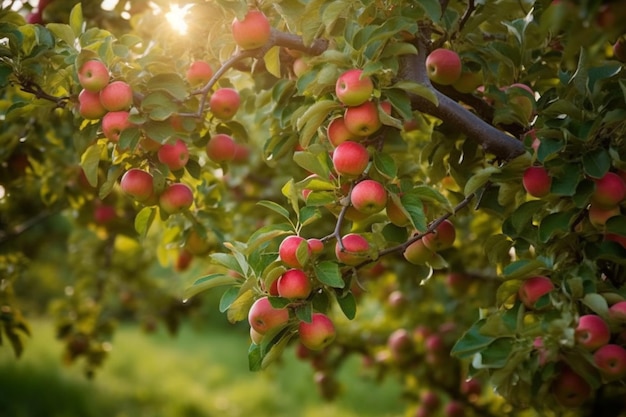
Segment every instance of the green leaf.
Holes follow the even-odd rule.
[[[165,91],[173,97],[179,100],[182,100],[186,98],[188,94],[186,85],[183,79],[177,73],[161,73],[150,78],[147,84],[147,89],[154,91]]]
[[[338,265],[336,262],[328,261],[322,261],[314,266],[314,270],[317,278],[320,282],[331,287],[336,288],[345,288],[345,283],[343,279]]]
[[[579,183],[581,179],[581,170],[579,165],[574,163],[563,165],[558,172],[553,172],[554,174],[552,178],[551,193],[561,196],[571,196],[575,195]]]
[[[97,187],[98,181],[98,168],[100,160],[101,155],[106,145],[99,143],[95,143],[87,148],[85,152],[81,155],[81,166],[87,179],[89,183],[92,187]]]
[[[232,286],[225,291],[222,295],[220,299],[219,306],[219,311],[222,313],[226,312],[239,296],[240,288],[236,286]]]
[[[322,153],[314,154],[308,150],[306,151],[298,151],[294,153],[293,158],[294,162],[304,169],[312,173],[316,174],[322,178],[329,178],[330,172],[326,158],[328,156]]]
[[[481,333],[481,329],[487,319],[480,319],[471,326],[454,345],[451,351],[451,355],[455,356],[461,359],[472,358],[474,354],[479,353],[485,349],[497,339],[493,337],[486,336]]]
[[[416,4],[424,10],[428,16],[430,20],[431,20],[435,23],[440,20],[442,16],[442,12],[441,3],[439,0],[420,0]]]
[[[229,270],[238,272],[243,275],[245,275],[239,262],[233,254],[223,253],[216,252],[210,255],[211,260],[216,263],[224,267]]]
[[[311,323],[312,319],[313,310],[312,308],[312,304],[307,302],[307,303],[302,304],[298,305],[295,309],[295,314],[297,318],[301,321],[308,323]]]
[[[530,224],[533,218],[536,214],[540,213],[545,203],[544,201],[538,200],[532,200],[524,203],[519,206],[511,215],[511,223],[516,231],[519,233],[527,226]]]
[[[288,210],[276,203],[272,201],[267,200],[263,200],[256,203],[259,205],[267,208],[273,211],[283,217],[287,220],[289,221],[290,219],[290,215]]]
[[[611,159],[607,150],[603,148],[599,148],[589,152],[585,152],[582,156],[583,169],[588,176],[594,178],[601,178],[608,172],[611,166]]]
[[[500,168],[492,166],[488,166],[474,173],[467,182],[464,189],[464,194],[468,195],[476,191],[483,186],[490,180],[491,176],[500,172]]]
[[[184,301],[198,294],[219,286],[228,285],[232,285],[236,282],[233,277],[227,275],[221,274],[216,273],[205,276],[198,279],[189,287],[185,289],[184,294]]]
[[[419,231],[424,231],[427,229],[426,216],[424,210],[422,199],[420,197],[419,193],[415,193],[412,190],[407,193],[403,194],[400,198],[401,206],[408,214],[412,225]]]
[[[257,372],[262,370],[262,358],[261,349],[260,345],[255,344],[251,342],[248,352],[248,364],[250,372]]]
[[[269,73],[279,79],[282,77],[281,73],[280,52],[280,48],[275,46],[275,47],[270,48],[270,50],[266,52],[263,58],[264,60],[265,66]]]
[[[613,233],[622,236],[626,236],[626,216],[616,216],[612,217],[606,222],[605,227],[607,232]]]
[[[568,232],[572,220],[578,213],[569,211],[567,212],[553,213],[543,218],[539,226],[539,237],[541,242],[545,243],[556,235],[562,234]]]
[[[227,311],[227,318],[230,323],[236,323],[246,319],[251,306],[254,301],[254,292],[250,289],[243,292],[240,291],[240,295],[232,302]]]
[[[381,175],[388,179],[394,179],[397,175],[397,167],[393,158],[389,154],[376,152],[373,159],[374,167]]]
[[[404,80],[396,83],[389,88],[399,89],[409,93],[412,93],[419,96],[424,98],[432,103],[438,107],[438,99],[433,89],[423,84],[411,81]]]
[[[299,141],[302,147],[306,148],[319,128],[333,111],[341,109],[341,105],[336,100],[320,100],[311,105],[307,109],[296,121],[296,127],[300,134]]]
[[[337,301],[339,306],[347,319],[352,320],[356,317],[357,305],[356,299],[352,292],[350,291],[345,294],[345,295],[341,297],[337,297]]]
[[[77,37],[84,32],[84,23],[82,9],[82,3],[78,2],[71,10],[69,20],[69,24],[73,32],[75,37]]]
[[[76,38],[74,32],[70,26],[66,24],[53,23],[49,23],[45,26],[53,33],[53,35],[64,42],[69,46],[74,47],[75,42]]]
[[[137,232],[141,238],[145,238],[150,227],[152,223],[156,216],[157,209],[154,207],[143,207],[137,214],[134,221],[134,227]]]
[[[534,259],[530,260],[526,259],[520,259],[522,260],[515,261],[508,265],[503,269],[503,273],[504,277],[508,280],[519,279],[528,276],[535,271],[541,268],[545,268],[545,263],[539,259]]]
[[[607,317],[609,313],[609,307],[607,301],[604,297],[599,294],[595,293],[591,293],[585,295],[582,300],[583,304],[590,308],[594,312],[599,315],[603,317]]]

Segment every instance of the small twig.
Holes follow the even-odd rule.
[[[457,28],[455,32],[451,37],[451,39],[455,39],[463,29],[465,25],[474,11],[475,9],[475,1],[473,0],[468,0],[468,4],[463,15],[459,21],[458,27]]]
[[[36,83],[23,77],[18,77],[18,82],[21,90],[27,93],[33,94],[36,98],[41,99],[47,100],[55,103],[56,107],[60,108],[64,108],[67,103],[71,98],[67,96],[57,97],[47,93]]]

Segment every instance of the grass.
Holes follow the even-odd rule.
[[[333,403],[326,403],[319,397],[309,365],[296,360],[292,349],[286,350],[283,363],[260,373],[249,373],[247,366],[247,336],[242,332],[210,328],[195,330],[185,325],[177,337],[172,338],[161,332],[148,336],[131,326],[123,326],[117,332],[113,350],[108,360],[93,380],[85,379],[80,364],[64,366],[61,361],[61,346],[54,338],[51,324],[42,320],[33,324],[33,335],[22,358],[16,361],[7,345],[0,347],[0,416],[23,417],[194,417],[280,416],[369,417],[401,416],[403,412],[399,386],[390,380],[380,385],[362,376],[357,357],[339,372],[343,395]]]

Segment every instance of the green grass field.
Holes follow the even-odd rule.
[[[390,379],[381,385],[375,383],[360,370],[358,360],[350,361],[340,374],[342,394],[338,400],[328,404],[321,399],[314,384],[310,366],[295,359],[292,348],[287,350],[282,364],[260,373],[249,373],[247,366],[247,339],[245,334],[220,328],[196,330],[185,325],[175,339],[161,332],[149,336],[130,326],[120,327],[110,357],[92,381],[84,378],[80,362],[66,367],[61,362],[61,344],[54,339],[52,324],[43,321],[33,323],[34,331],[22,358],[16,361],[8,346],[0,346],[0,417],[154,417],[267,416],[382,417],[403,415],[404,405],[400,399],[400,387]]]

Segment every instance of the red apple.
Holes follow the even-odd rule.
[[[336,82],[335,90],[337,98],[346,106],[358,106],[369,100],[373,92],[374,86],[372,80],[369,76],[363,76],[363,71],[359,69],[350,69],[341,74],[338,78]]]
[[[308,261],[311,255],[311,250],[306,239],[302,237],[294,235],[290,235],[284,239],[279,246],[279,257],[284,264],[292,268],[302,268]]]
[[[114,112],[109,112],[104,115],[102,119],[102,129],[104,134],[106,138],[113,142],[118,142],[121,134],[124,130],[132,126],[132,125],[128,119],[130,113],[126,111],[116,111]]]
[[[358,140],[360,138],[356,135],[355,135],[348,130],[345,124],[345,120],[343,115],[332,120],[329,124],[327,130],[327,134],[329,142],[335,147],[339,146],[342,142]]]
[[[117,217],[117,214],[114,206],[103,204],[98,204],[94,209],[94,219],[95,223],[102,225],[108,224]]]
[[[595,190],[591,197],[591,201],[600,207],[609,208],[615,207],[615,206],[620,204],[626,197],[626,184],[618,174],[612,172],[608,172],[601,178],[595,180]]]
[[[92,92],[98,92],[104,88],[109,83],[110,77],[108,69],[104,63],[98,60],[89,60],[84,63],[78,71],[78,79],[81,86],[85,89]]]
[[[277,285],[278,295],[281,297],[293,299],[303,299],[308,297],[312,290],[312,285],[306,273],[300,269],[290,269],[281,275],[278,280]]]
[[[186,75],[187,80],[192,86],[203,85],[209,81],[213,75],[213,71],[211,67],[207,62],[203,61],[196,61],[191,64],[187,70]]]
[[[80,115],[84,118],[90,120],[96,120],[101,118],[108,112],[101,104],[98,92],[94,92],[84,89],[79,93],[78,99],[79,105],[78,110]]]
[[[180,251],[176,260],[175,267],[176,271],[181,272],[187,270],[190,265],[193,259],[193,255],[184,249]]]
[[[377,181],[368,179],[359,182],[354,186],[350,195],[350,200],[353,207],[364,214],[374,214],[379,212],[386,206],[387,200],[387,193],[383,185]]]
[[[626,349],[619,345],[615,344],[607,344],[597,349],[593,356],[594,362],[597,367],[605,378],[612,381],[626,377]]]
[[[591,224],[598,228],[603,228],[608,220],[609,219],[615,216],[619,216],[621,214],[621,210],[619,206],[617,206],[610,208],[606,208],[599,206],[595,204],[591,204],[588,210],[588,214]]]
[[[406,329],[401,328],[393,331],[389,336],[387,340],[387,346],[395,362],[402,363],[409,360],[414,351],[414,344],[410,334]]]
[[[580,316],[575,332],[575,339],[577,344],[589,351],[593,351],[605,345],[609,342],[611,334],[608,324],[599,316],[592,314]]]
[[[412,243],[404,250],[403,255],[406,260],[411,263],[417,265],[422,265],[433,259],[434,255],[433,251],[426,247],[422,238]]]
[[[159,197],[159,205],[165,213],[170,214],[181,212],[191,207],[194,198],[191,188],[185,184],[179,183],[173,183],[164,190]]]
[[[360,137],[367,136],[375,132],[380,128],[382,124],[379,117],[377,105],[371,101],[366,101],[366,102],[358,106],[349,107],[345,110],[344,119],[346,127],[351,133]]]
[[[363,173],[369,164],[369,152],[364,146],[357,142],[347,141],[338,145],[333,152],[332,157],[333,165],[336,172],[341,175],[348,177],[357,177]]]
[[[157,155],[160,162],[167,166],[172,171],[176,171],[185,167],[189,159],[189,151],[186,143],[180,139],[176,139],[175,143],[167,143],[162,145],[158,151]]]
[[[250,325],[254,330],[262,335],[278,327],[286,324],[289,320],[289,311],[285,308],[274,308],[267,297],[263,297],[256,300],[251,307],[248,314],[248,320]]]
[[[433,82],[443,85],[451,85],[458,81],[461,75],[462,69],[462,64],[459,55],[454,51],[442,48],[439,48],[434,50],[427,56],[426,65],[428,76]]]
[[[619,301],[611,306],[609,309],[609,319],[621,322],[626,322],[626,301]]]
[[[590,386],[583,378],[568,367],[560,371],[560,372],[553,381],[551,385],[551,390],[558,403],[565,407],[572,408],[580,407],[591,395],[592,391]]]
[[[133,91],[129,84],[123,81],[114,81],[104,87],[100,92],[100,100],[104,108],[111,112],[116,111],[128,110],[132,104],[133,100]]]
[[[250,10],[246,15],[242,21],[237,18],[233,20],[231,28],[233,37],[236,43],[243,49],[253,49],[258,48],[264,45],[268,42],[271,35],[271,27],[268,19],[261,11],[255,10]]]
[[[232,88],[218,88],[211,96],[209,102],[210,111],[212,112],[214,116],[222,120],[230,120],[237,112],[240,106],[240,96],[238,91]]]
[[[549,293],[554,289],[554,285],[548,277],[542,276],[534,276],[527,279],[523,282],[518,291],[518,295],[520,300],[527,308],[532,309],[539,298]]]
[[[324,249],[324,244],[322,240],[315,238],[310,238],[306,240],[313,255],[321,253]]]
[[[228,162],[234,160],[237,150],[237,145],[231,136],[221,133],[213,136],[206,145],[206,152],[208,156],[212,161],[217,163]]]
[[[299,334],[300,342],[306,347],[311,350],[321,350],[334,341],[336,335],[336,331],[333,323],[329,317],[322,313],[313,313],[311,322],[309,323],[302,321],[299,324]]]
[[[365,260],[368,259],[370,247],[369,243],[361,234],[351,233],[342,237],[343,251],[339,242],[336,243],[335,250],[335,254],[337,259],[344,264],[354,266],[359,264]]]
[[[458,401],[453,400],[449,402],[444,406],[444,417],[465,417],[466,413],[464,408],[462,404]]]
[[[546,169],[540,166],[531,166],[524,171],[522,181],[524,187],[529,195],[540,198],[549,194],[551,186],[551,178]]]
[[[453,246],[456,236],[455,228],[451,221],[446,219],[438,225],[434,231],[424,236],[423,241],[425,246],[429,249],[435,252],[449,248]]]
[[[424,390],[420,395],[420,404],[430,411],[433,411],[440,407],[441,403],[441,400],[439,396],[436,391],[430,390]]]
[[[120,181],[121,188],[124,192],[137,200],[137,201],[144,202],[151,198],[154,192],[153,185],[153,176],[149,173],[143,170],[137,168],[133,168],[125,172]]]

